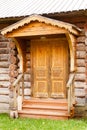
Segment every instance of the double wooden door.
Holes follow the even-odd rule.
[[[58,39],[51,39],[47,40],[32,40],[31,43],[32,61],[32,89],[33,97],[42,98],[65,98],[66,96],[66,84],[68,77],[69,64],[68,63],[68,46],[66,40]]]

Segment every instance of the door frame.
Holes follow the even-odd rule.
[[[33,97],[34,89],[33,87],[34,87],[34,70],[33,70],[33,58],[34,57],[32,53],[32,49],[33,49],[33,43],[32,42],[30,42],[30,45],[31,45],[31,67],[32,69],[31,70],[32,73],[31,73],[31,76],[32,78],[31,79],[32,79],[31,85],[32,87],[31,87],[32,89],[31,90],[32,91],[32,97]],[[50,41],[54,39],[54,40],[57,39],[58,40],[57,38],[51,38],[51,39],[44,39],[44,42],[48,40]],[[66,38],[64,38],[64,42],[67,42],[66,44],[67,44],[67,49],[69,49],[69,46],[67,41]],[[66,95],[68,95],[66,94],[67,92],[66,88],[64,88],[65,93],[64,91],[65,95],[64,98],[66,98]],[[40,38],[38,41],[42,41]],[[68,55],[70,55],[70,52],[68,52]],[[68,59],[68,62],[70,62],[70,60]],[[70,66],[69,66],[69,71],[70,71]],[[37,41],[37,39],[34,40],[34,41]],[[60,38],[60,40],[63,40]],[[69,77],[69,74],[68,74],[68,77]],[[68,78],[67,78],[67,81],[68,81]],[[49,91],[49,88],[48,88],[48,91]],[[49,95],[49,92],[48,92],[48,95]],[[61,98],[60,96],[59,98]],[[50,47],[50,45],[49,46]],[[51,81],[51,79],[50,80]],[[32,40],[31,41],[32,41]],[[53,43],[52,43],[53,44]],[[60,43],[61,44],[61,43]],[[64,43],[63,44],[64,44]],[[68,50],[69,51],[69,50]],[[65,68],[65,67],[64,67]],[[50,89],[51,89],[51,88]],[[50,97],[51,98],[51,97]]]

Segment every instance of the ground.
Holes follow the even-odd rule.
[[[87,118],[83,119],[84,118],[76,119],[72,119],[64,121],[53,120],[37,119],[27,119],[25,118],[21,119],[23,118],[13,119],[9,118],[9,115],[5,114],[0,114],[0,130],[87,130]]]

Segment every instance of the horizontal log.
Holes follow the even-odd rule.
[[[10,82],[8,81],[0,81],[0,85],[2,85],[4,87],[9,87],[10,86]]]
[[[17,51],[15,50],[10,49],[9,53],[11,54],[9,55],[17,55]]]
[[[85,73],[86,71],[86,67],[77,67],[77,74],[78,72],[81,73]]]
[[[85,97],[85,89],[80,89],[76,88],[75,91],[75,96],[78,97]]]
[[[87,38],[85,38],[85,45],[87,45]]]
[[[76,54],[76,58],[81,59],[85,59],[86,55],[86,51],[77,51]]]
[[[87,64],[85,64],[85,60],[83,59],[76,59],[77,66],[79,67],[83,67]]]
[[[9,109],[7,110],[0,110],[0,113],[5,113],[9,114]]]
[[[78,88],[85,88],[86,87],[86,83],[84,82],[79,81],[75,81],[74,84],[75,87]]]
[[[31,95],[31,89],[24,89],[24,95],[27,96]]]
[[[9,62],[5,61],[0,61],[0,69],[1,67],[4,68],[8,68],[9,66]]]
[[[24,74],[24,79],[25,81],[29,81],[31,79],[31,75],[29,74]]]
[[[76,106],[85,106],[85,98],[75,97],[77,98],[75,98],[77,103]]]
[[[14,49],[16,48],[15,42],[10,42],[9,44],[9,48]]]
[[[0,80],[3,81],[8,81],[9,79],[9,75],[7,74],[0,74]]]
[[[13,69],[13,71],[17,69],[17,65],[11,64],[9,66],[9,70],[12,71]]]
[[[31,66],[31,62],[29,61],[26,62],[26,67],[30,67]]]
[[[85,44],[80,43],[82,44],[77,44],[76,49],[78,51],[85,51]]]
[[[30,88],[31,86],[31,82],[27,81],[29,82],[24,82],[24,88]],[[20,86],[22,87],[22,82],[20,82]]]
[[[84,42],[85,44],[85,36],[81,36],[77,38],[77,42]]]
[[[1,95],[0,96],[0,103],[9,103],[9,96]]]
[[[10,77],[14,77],[14,78],[18,76],[18,71],[14,70],[16,71],[12,70],[14,71],[10,71],[9,74]]]
[[[8,74],[9,72],[9,68],[0,68],[0,74]]]
[[[29,89],[25,88],[27,89],[24,89],[24,95],[27,96],[31,95],[31,89],[27,88]],[[22,96],[22,90],[21,88],[20,93]]]
[[[9,104],[7,103],[0,103],[0,110],[9,110]]]
[[[24,95],[24,99],[30,99],[31,97],[31,95],[25,96],[27,95]]]
[[[0,54],[0,61],[8,61],[9,55],[7,54]]]
[[[26,59],[29,60],[30,60],[31,56],[30,57],[30,53],[27,53],[26,55]]]
[[[7,48],[0,48],[0,54],[9,54],[9,49]]]
[[[31,74],[31,68],[26,68],[26,74]]]
[[[6,48],[8,44],[8,42],[0,42],[0,48]]]
[[[0,88],[0,95],[8,95],[9,93],[9,89],[7,88]]]
[[[17,58],[15,56],[11,55],[9,57],[9,62],[12,64],[16,64],[17,62]]]
[[[11,77],[10,76],[9,82],[12,84],[16,79],[17,78]]]
[[[76,74],[75,76],[75,80],[78,81],[85,81],[86,79],[86,74],[79,73],[81,74]]]

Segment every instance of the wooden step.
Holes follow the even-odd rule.
[[[25,110],[19,111],[19,113],[23,113],[33,115],[44,115],[57,116],[61,116],[61,115],[63,116],[67,116],[69,114],[65,111],[60,112],[62,111],[51,110],[40,110],[40,108],[38,112],[35,108],[35,110],[29,109],[30,110]]]
[[[43,106],[45,105],[36,104],[38,105],[34,104],[24,104],[22,108],[25,109],[32,109],[30,108],[35,109],[48,109],[61,110],[66,110],[67,112],[68,108],[67,106],[57,106],[47,105]]]
[[[37,104],[41,104],[45,105],[43,104],[48,105],[52,105],[50,106],[55,105],[68,106],[67,101],[66,99],[55,99],[57,100],[53,99],[32,99],[32,98],[29,100],[25,100],[24,99],[23,104],[34,104],[32,103]]]
[[[23,103],[22,109],[23,110],[19,111],[19,116],[22,117],[35,118],[39,118],[54,119],[69,119],[67,118],[71,115],[68,114],[68,104],[66,99],[36,99],[32,98],[34,99],[24,100]]]
[[[41,119],[45,119],[58,120],[68,120],[68,116],[52,116],[46,115],[48,116],[44,115],[30,115],[22,113],[20,114],[19,112],[19,116],[23,118],[28,118]]]

